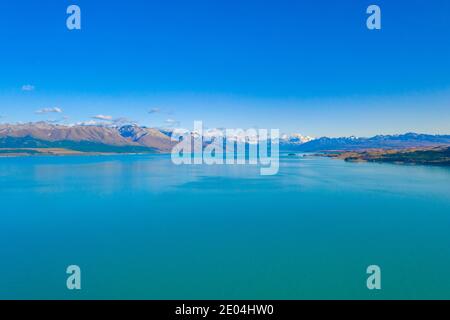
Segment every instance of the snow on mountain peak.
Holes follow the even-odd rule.
[[[298,133],[294,133],[289,135],[288,134],[284,134],[280,137],[280,141],[286,143],[297,144],[301,144],[309,142],[315,139],[309,136],[304,136]]]

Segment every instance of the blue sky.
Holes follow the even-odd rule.
[[[386,1],[344,0],[340,1],[318,0],[291,1],[279,0],[200,0],[107,1],[70,0],[17,0],[0,2],[0,122],[55,120],[71,123],[91,120],[96,115],[130,119],[149,126],[165,126],[178,125],[190,128],[194,120],[203,120],[206,127],[250,127],[279,128],[284,132],[297,132],[314,136],[370,135],[408,132],[450,133],[450,2],[446,0],[407,0]],[[382,10],[382,31],[369,31],[366,27],[366,8],[371,4],[378,4]],[[82,31],[69,31],[66,27],[66,8],[71,4],[80,5],[82,12]],[[35,112],[39,110],[59,108],[62,112]]]

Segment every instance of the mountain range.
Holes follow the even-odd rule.
[[[80,151],[105,152],[169,152],[175,144],[171,139],[172,130],[142,127],[134,124],[118,126],[86,125],[76,125],[68,126],[41,122],[35,123],[15,124],[0,124],[0,148],[63,148]],[[349,137],[334,138],[324,137],[315,139],[298,134],[282,135],[280,139],[280,149],[287,151],[309,152],[343,150],[386,149],[396,149],[420,147],[450,146],[450,135],[435,135],[411,133],[399,135],[380,135],[369,138]]]
[[[334,138],[324,137],[312,140],[306,143],[295,146],[292,145],[284,146],[294,150],[305,152],[330,151],[340,150],[343,151],[371,149],[396,149],[417,148],[421,148],[443,146],[450,146],[450,135],[437,135],[410,133],[398,135],[378,135],[370,138],[358,137],[346,137]]]
[[[113,149],[113,152],[121,151],[126,152],[167,152],[171,150],[173,143],[168,135],[157,129],[141,127],[136,125],[125,125],[116,127],[110,126],[88,125],[76,125],[70,126],[51,124],[44,122],[36,122],[38,123],[15,124],[0,124],[0,148],[65,148],[84,151],[87,150],[101,152],[108,149]]]

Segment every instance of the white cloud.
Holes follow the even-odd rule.
[[[152,114],[159,113],[162,111],[158,108],[153,108],[147,113]]]
[[[180,121],[179,121],[172,119],[171,120],[170,118],[166,120],[165,123],[168,127],[178,127],[180,125]]]
[[[52,124],[56,124],[65,122],[70,118],[66,116],[64,116],[58,119],[49,119],[45,121]]]
[[[85,126],[93,126],[103,124],[99,122],[94,120],[90,120],[88,121],[80,122],[76,123],[76,125]]]
[[[94,119],[105,121],[112,121],[113,119],[113,117],[109,115],[104,115],[100,114],[92,117]]]
[[[58,107],[53,107],[51,108],[44,108],[36,111],[35,113],[37,114],[41,114],[56,113],[61,113],[64,111]]]
[[[104,115],[100,115],[102,114],[91,117],[91,120],[83,121],[70,124],[73,126],[100,126],[104,127],[113,126],[134,125],[138,125],[138,123],[130,119],[124,117],[114,118],[112,116]]]
[[[35,86],[34,85],[26,84],[27,85],[23,85],[21,89],[23,91],[33,91],[35,90]]]
[[[125,117],[121,117],[113,120],[113,123],[118,126],[127,125],[135,125],[139,124],[137,122]]]
[[[44,121],[51,124],[56,124],[61,122],[61,120],[59,119],[51,119]]]

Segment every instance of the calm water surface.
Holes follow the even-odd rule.
[[[94,298],[173,299],[331,299],[450,298],[450,170],[446,168],[381,164],[354,164],[332,159],[283,157],[279,174],[271,177],[259,176],[259,168],[251,166],[174,166],[166,155],[135,155],[128,156],[0,158],[0,298],[54,299]],[[82,268],[82,291],[75,292],[66,290],[66,267],[73,263]],[[382,269],[382,291],[372,292],[366,289],[366,267],[377,263]]]

